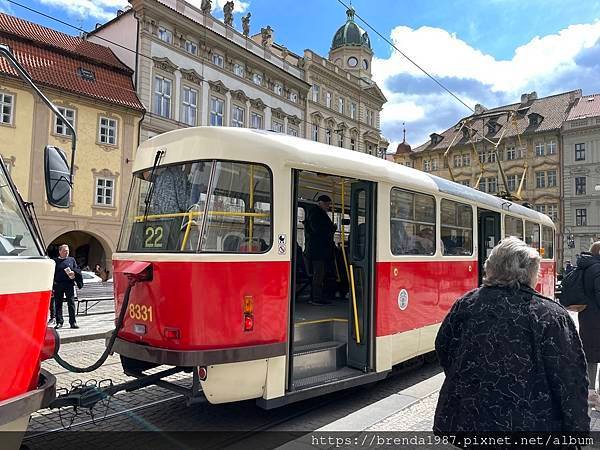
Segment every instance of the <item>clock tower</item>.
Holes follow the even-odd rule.
[[[334,36],[329,54],[329,60],[339,67],[344,69],[356,76],[371,79],[371,65],[373,54],[368,34],[355,23],[355,11],[351,6],[347,11],[347,20],[345,24],[338,29]]]

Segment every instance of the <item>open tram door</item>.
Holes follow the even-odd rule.
[[[498,243],[501,237],[501,217],[500,213],[494,212],[488,210],[478,209],[478,278],[479,284],[481,285],[484,273],[484,264],[492,250]]]
[[[375,183],[359,181],[351,184],[351,222],[349,270],[350,274],[350,296],[349,309],[347,366],[366,372],[373,367],[371,358],[374,353],[371,348],[374,341],[372,335],[373,327],[372,323],[374,302],[375,220]]]

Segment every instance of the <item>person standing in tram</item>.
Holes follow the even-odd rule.
[[[306,244],[306,254],[312,265],[312,297],[310,303],[316,305],[323,305],[331,303],[323,298],[323,293],[327,269],[327,265],[332,262],[334,255],[334,234],[337,228],[328,215],[332,201],[330,197],[326,195],[322,195],[317,198],[318,205],[314,206],[308,213],[305,222]]]
[[[437,434],[492,432],[589,432],[587,367],[584,353],[575,325],[564,307],[534,290],[539,274],[541,256],[538,252],[516,237],[507,237],[492,250],[485,264],[485,277],[482,286],[467,293],[455,303],[443,322],[436,338],[435,347],[446,377],[441,389],[435,414],[433,431]]]
[[[67,300],[70,328],[79,328],[76,322],[76,318],[74,300],[74,287],[77,274],[81,277],[81,272],[74,258],[69,256],[69,246],[63,243],[59,248],[59,254],[58,258],[54,258],[55,265],[55,269],[53,285],[53,295],[55,303],[56,329],[62,328],[64,320],[62,307],[63,305],[63,296]]]

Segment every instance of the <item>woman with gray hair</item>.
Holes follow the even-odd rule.
[[[535,291],[541,258],[537,251],[515,237],[510,237],[501,241],[492,251],[484,266],[485,276],[482,286],[466,294],[455,303],[440,327],[436,340],[436,350],[446,377],[440,392],[434,422],[434,431],[439,434],[487,432],[588,432],[590,427],[587,405],[588,387],[585,358],[577,330],[567,311],[559,304]]]

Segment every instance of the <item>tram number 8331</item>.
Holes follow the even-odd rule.
[[[149,306],[137,304],[128,304],[128,312],[131,319],[139,320],[149,322],[153,322],[153,315],[152,306]]]

